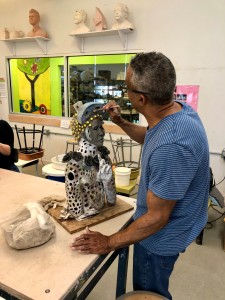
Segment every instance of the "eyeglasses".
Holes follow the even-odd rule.
[[[136,90],[134,89],[130,89],[126,86],[124,86],[121,88],[123,93],[127,93],[127,91],[130,91],[134,93],[143,94],[147,94],[145,95],[149,94],[149,92],[145,92]]]

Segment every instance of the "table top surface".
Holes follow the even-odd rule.
[[[17,250],[9,247],[6,241],[2,229],[0,233],[0,288],[8,292],[19,296],[23,299],[46,300],[44,299],[52,300],[63,299],[71,290],[76,285],[79,278],[88,268],[92,266],[99,256],[92,254],[85,255],[70,249],[69,245],[74,238],[82,233],[80,232],[71,235],[54,220],[56,228],[56,235],[49,241],[43,245],[25,250]],[[1,190],[0,213],[0,220],[2,220],[13,212],[24,203],[31,201],[37,201],[47,196],[54,195],[65,196],[65,184],[60,182],[48,180],[43,178],[33,176],[1,169],[0,170],[0,186]],[[109,235],[116,232],[129,220],[133,213],[133,210],[124,214],[94,226],[90,229],[102,232],[104,234]],[[119,196],[123,200],[135,206],[135,199]]]

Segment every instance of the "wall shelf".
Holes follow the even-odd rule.
[[[3,39],[0,41],[4,41],[7,45],[14,56],[16,55],[16,44],[19,43],[23,43],[32,42],[37,43],[37,44],[44,54],[47,54],[47,43],[49,40],[50,39],[46,38],[39,36],[41,37],[27,37],[21,38],[7,39]]]
[[[70,36],[75,36],[80,43],[80,46],[81,52],[84,52],[84,39],[90,37],[108,36],[113,35],[118,35],[123,46],[124,50],[127,50],[127,46],[128,36],[129,33],[133,32],[133,29],[129,28],[125,28],[127,29],[111,30],[96,31],[85,33],[80,33],[70,34]]]

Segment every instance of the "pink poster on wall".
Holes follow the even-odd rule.
[[[176,88],[174,95],[174,99],[180,101],[180,102],[184,102],[188,104],[196,111],[197,111],[198,100],[199,86],[197,85],[177,85]]]

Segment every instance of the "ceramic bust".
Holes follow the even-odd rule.
[[[134,29],[134,27],[132,23],[128,20],[128,16],[129,12],[127,5],[126,5],[122,3],[117,3],[114,9],[114,14],[116,21],[116,22],[112,27],[111,29],[125,29],[127,28]]]
[[[29,33],[28,31],[27,37],[36,37],[38,36],[48,38],[48,35],[46,31],[40,27],[39,22],[40,24],[40,15],[38,11],[34,9],[30,9],[29,14],[29,21],[33,28]]]
[[[72,34],[81,33],[85,33],[90,32],[90,28],[85,24],[87,17],[87,13],[83,10],[76,10],[75,12],[74,21],[75,25],[76,23],[76,28],[75,30],[70,33]]]
[[[107,25],[106,20],[103,14],[99,8],[97,6],[96,8],[94,22],[95,26],[95,30],[98,31],[106,30],[107,29]]]
[[[61,219],[75,218],[77,221],[98,213],[105,205],[111,206],[116,204],[116,191],[114,178],[111,165],[111,161],[108,155],[109,153],[108,149],[103,145],[105,133],[103,126],[103,119],[100,111],[94,111],[100,107],[98,103],[92,102],[84,104],[80,101],[74,105],[76,112],[73,117],[71,123],[71,128],[75,139],[79,141],[79,146],[77,151],[68,153],[64,156],[63,161],[67,163],[65,171],[66,204],[61,212]]]

